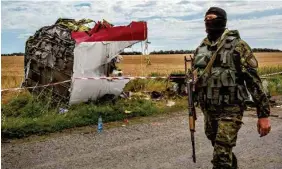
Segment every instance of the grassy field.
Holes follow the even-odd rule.
[[[122,121],[123,119],[142,116],[147,116],[159,113],[167,113],[182,110],[186,108],[187,101],[185,97],[180,98],[167,96],[160,101],[146,100],[140,91],[149,91],[148,88],[157,91],[165,91],[165,81],[147,80],[140,79],[132,81],[124,89],[137,92],[135,98],[132,95],[132,99],[119,99],[115,104],[111,103],[89,104],[81,104],[68,107],[68,113],[58,113],[58,108],[66,105],[60,105],[53,107],[49,104],[48,100],[41,100],[24,91],[22,92],[15,91],[1,92],[2,98],[2,116],[1,120],[2,124],[2,128],[1,133],[4,138],[17,138],[24,137],[35,134],[42,134],[59,131],[70,128],[88,125],[96,125],[99,115],[103,116],[104,122],[117,121]],[[158,74],[167,75],[172,72],[184,71],[183,55],[150,55],[151,65],[146,64],[145,56],[125,56],[123,62],[118,66],[123,69],[125,75],[138,76],[143,76],[153,74]],[[2,83],[2,89],[7,88],[19,87],[23,77],[23,57],[1,57],[2,65]],[[278,71],[282,71],[282,53],[269,53],[261,54],[256,54],[262,68],[259,70],[261,74],[269,73]],[[282,90],[281,85],[282,81],[282,77],[269,79],[271,94],[281,94]],[[175,106],[170,107],[166,106],[168,100],[175,100]],[[128,110],[133,111],[129,114],[124,113]]]
[[[150,60],[152,65],[148,65],[144,55],[128,55],[124,56],[124,60],[117,66],[122,69],[125,75],[138,76],[144,76],[149,75],[153,73],[157,73],[167,75],[174,71],[184,71],[184,55],[189,56],[189,54],[176,54],[172,55],[149,55]],[[10,88],[19,87],[23,79],[24,73],[24,60],[23,56],[2,56],[1,59],[2,64],[1,71],[1,83],[2,89],[6,88]],[[256,56],[259,62],[259,67],[271,66],[275,66],[279,65],[282,66],[282,53],[255,53]]]

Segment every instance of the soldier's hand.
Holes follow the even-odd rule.
[[[262,137],[266,135],[270,132],[271,128],[270,122],[269,118],[259,118],[257,124],[258,133],[260,134],[260,137]]]

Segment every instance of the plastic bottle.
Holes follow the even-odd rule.
[[[101,114],[98,119],[98,126],[97,130],[98,128],[98,133],[101,133],[103,129],[103,124]]]

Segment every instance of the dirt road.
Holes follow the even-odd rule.
[[[166,115],[142,118],[143,123],[108,129],[99,134],[94,132],[64,134],[41,141],[30,142],[2,143],[2,159],[1,163],[3,169],[10,168],[21,168],[30,169],[34,168],[38,169],[45,168],[63,169],[78,168],[88,169],[92,168],[99,169],[105,168],[112,169],[154,169],[165,168],[169,169],[206,168],[211,168],[212,147],[209,141],[205,138],[203,127],[203,117],[200,113],[197,122],[196,143],[197,161],[196,165],[192,162],[191,153],[190,134],[188,128],[187,115],[185,111],[171,115]],[[256,123],[257,119],[252,115],[255,112],[245,112],[244,123],[239,133],[237,144],[234,150],[239,160],[239,166],[243,169],[278,169],[282,168],[282,108],[273,108],[271,111],[281,116],[277,117],[271,117],[272,131],[268,136],[260,138],[257,133],[256,128]]]

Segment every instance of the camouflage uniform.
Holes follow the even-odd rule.
[[[232,149],[236,144],[238,130],[241,128],[244,108],[244,102],[248,97],[246,88],[247,88],[257,106],[258,118],[268,117],[270,112],[269,102],[263,90],[262,84],[256,70],[257,66],[257,62],[250,48],[247,43],[240,39],[238,31],[226,29],[220,39],[213,43],[206,38],[203,41],[194,53],[195,59],[193,63],[193,69],[197,74],[198,77],[195,90],[196,97],[204,114],[205,126],[205,133],[207,137],[211,142],[214,148],[212,164],[214,168],[219,169],[237,168],[237,161],[236,156],[232,153]],[[211,68],[211,73],[204,72],[205,69],[211,57],[222,42],[224,44],[218,52],[215,60]]]

